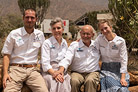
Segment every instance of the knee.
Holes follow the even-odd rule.
[[[95,83],[94,79],[88,79],[83,83],[86,84],[95,84]]]
[[[80,85],[80,84],[79,80],[78,80],[74,78],[74,80],[72,77],[71,81],[71,85],[74,86]]]

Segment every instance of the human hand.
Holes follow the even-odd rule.
[[[3,88],[6,88],[6,82],[7,80],[11,81],[11,76],[10,78],[9,74],[4,74],[3,79]]]
[[[126,80],[125,79],[121,79],[120,81],[121,85],[126,87],[128,84]]]
[[[57,77],[60,73],[59,71],[54,71],[52,75],[53,78]]]
[[[59,73],[63,76],[64,76],[64,71],[62,71],[58,70]]]
[[[62,74],[60,74],[56,76],[55,79],[58,83],[59,82],[63,83],[64,82],[64,78]]]
[[[81,40],[79,39],[75,40],[78,42]]]

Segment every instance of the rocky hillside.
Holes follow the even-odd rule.
[[[51,4],[49,8],[47,13],[46,18],[52,18],[58,16],[63,18],[64,19],[75,20],[87,12],[91,11],[100,10],[109,9],[107,8],[108,6],[108,0],[51,0]],[[0,2],[0,16],[4,16],[8,14],[15,14],[20,16],[21,15],[20,10],[18,6],[18,0],[0,0],[1,4]]]
[[[19,0],[0,0],[0,16],[4,16],[8,14],[12,14],[21,15],[20,10],[18,6],[18,5],[17,1]]]

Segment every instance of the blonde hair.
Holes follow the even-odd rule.
[[[98,27],[99,29],[100,25],[105,23],[109,26],[112,27],[111,23],[107,20],[102,20],[98,22]]]

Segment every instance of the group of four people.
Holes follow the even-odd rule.
[[[108,21],[103,21],[98,24],[99,29],[100,29],[102,34],[99,35],[95,41],[91,40],[94,35],[94,30],[92,26],[88,25],[83,26],[80,32],[81,38],[80,40],[72,42],[68,48],[66,40],[62,36],[63,30],[64,32],[64,27],[63,22],[61,18],[56,18],[52,20],[50,24],[52,33],[52,37],[45,40],[44,36],[42,32],[34,28],[35,22],[36,24],[37,16],[35,10],[31,9],[24,10],[23,17],[24,27],[19,28],[15,30],[11,31],[6,40],[1,54],[4,54],[3,63],[3,68],[4,72],[3,81],[4,92],[20,92],[23,85],[23,82],[25,82],[33,92],[79,92],[81,85],[84,84],[84,92],[96,92],[99,82],[101,83],[101,92],[129,92],[127,88],[129,84],[129,76],[127,72],[127,51],[124,39],[118,36],[112,32],[112,28]],[[37,66],[38,60],[38,52],[41,47],[41,74]],[[67,70],[70,65],[71,69],[71,75],[67,74]],[[99,64],[99,60],[101,56],[102,66],[100,71]]]

